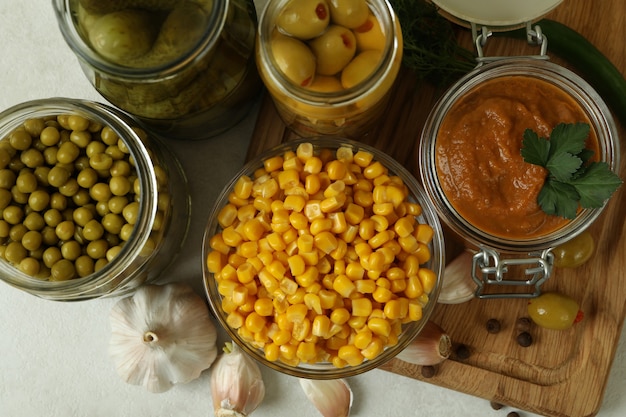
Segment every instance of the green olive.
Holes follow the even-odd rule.
[[[570,297],[564,294],[555,292],[547,292],[529,300],[528,305],[528,313],[530,318],[538,325],[545,328],[557,330],[564,330],[569,328],[575,323],[582,320],[583,316],[578,303]]]
[[[340,72],[354,57],[356,50],[356,40],[352,31],[342,26],[334,25],[330,25],[328,30],[318,37],[310,41],[309,45],[315,56],[316,60],[316,73],[324,75],[334,75]]]
[[[309,47],[301,41],[281,34],[275,34],[270,42],[272,54],[280,71],[293,83],[299,86],[308,86],[314,79],[316,68],[315,56]]]
[[[378,20],[372,13],[369,13],[367,20],[364,24],[354,29],[354,33],[356,38],[358,50],[362,51],[365,50],[382,50],[385,48],[386,38]]]
[[[329,24],[330,16],[329,7],[325,0],[291,0],[282,8],[276,19],[276,24],[280,31],[287,35],[303,40],[311,39],[322,34]]]
[[[89,40],[94,50],[105,58],[114,63],[123,65],[148,53],[151,49],[157,34],[157,29],[152,14],[147,12],[135,9],[126,9],[106,14],[96,20],[89,30]]]
[[[341,74],[341,82],[344,88],[350,88],[355,86],[370,77],[381,61],[382,54],[380,51],[372,50],[368,50],[360,53],[345,67]]]
[[[370,12],[366,0],[329,0],[331,19],[333,23],[338,24],[351,29],[359,27],[365,23]]]
[[[552,250],[554,257],[554,265],[557,267],[564,267],[575,268],[587,262],[592,256],[595,250],[595,242],[593,237],[589,231],[585,231],[572,239],[558,246]]]

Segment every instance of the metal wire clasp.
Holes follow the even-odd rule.
[[[489,248],[481,248],[473,257],[471,274],[474,281],[478,286],[475,294],[477,298],[532,298],[541,294],[541,285],[550,277],[553,267],[554,256],[550,249],[535,253],[529,253],[526,258],[501,259],[499,253]],[[524,275],[531,278],[504,279],[512,266],[525,266]],[[496,288],[502,286],[515,287],[523,287],[524,292],[506,292],[492,291]]]
[[[484,48],[487,42],[488,38],[492,36],[493,32],[488,27],[484,26],[479,27],[474,23],[471,24],[472,36],[477,54],[476,60],[479,66],[485,63],[510,58],[509,56],[493,56],[489,57],[484,55]],[[533,27],[531,22],[526,22],[526,32],[527,42],[531,45],[535,45],[540,47],[540,51],[539,55],[534,55],[526,56],[530,58],[546,60],[550,58],[547,54],[548,39],[543,33],[540,26],[536,25]]]

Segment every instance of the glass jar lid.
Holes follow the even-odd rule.
[[[450,20],[454,22],[468,27],[473,24],[487,26],[493,29],[498,28],[504,30],[509,30],[513,28],[523,27],[528,22],[535,21],[545,15],[552,10],[562,2],[562,0],[470,0],[432,0],[440,9],[443,15]]]

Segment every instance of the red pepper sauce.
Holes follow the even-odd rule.
[[[521,239],[543,236],[565,225],[569,220],[544,213],[537,202],[537,197],[546,179],[547,170],[542,167],[524,162],[521,153],[523,136],[525,129],[531,129],[543,137],[548,137],[553,128],[560,123],[590,122],[583,108],[566,92],[546,81],[526,76],[506,76],[487,81],[471,90],[453,104],[443,121],[438,132],[436,147],[436,167],[441,186],[447,198],[460,215],[478,229],[493,235],[509,239]],[[586,146],[598,153],[598,141],[593,128]]]

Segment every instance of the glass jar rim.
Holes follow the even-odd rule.
[[[569,95],[583,108],[597,134],[602,161],[606,162],[613,171],[618,170],[620,157],[618,136],[614,120],[605,102],[589,83],[573,72],[566,68],[549,61],[524,57],[503,59],[478,67],[460,79],[447,90],[437,103],[429,115],[422,131],[419,149],[419,163],[420,171],[427,194],[444,222],[455,232],[476,246],[493,248],[507,252],[522,252],[539,251],[552,248],[559,245],[583,232],[599,217],[606,204],[599,208],[581,210],[575,219],[558,229],[545,235],[524,239],[509,239],[482,231],[464,219],[450,203],[444,193],[437,176],[435,158],[436,136],[441,124],[451,106],[466,93],[483,82],[506,76],[522,76],[534,78],[549,82]]]
[[[270,49],[269,38],[274,28],[274,18],[287,0],[269,1],[260,13],[257,34],[258,54],[262,57],[263,61],[272,64],[267,66],[267,74],[272,80],[273,85],[278,86],[282,94],[312,107],[324,107],[335,104],[349,104],[356,101],[365,94],[378,88],[388,76],[392,69],[392,64],[396,56],[401,53],[398,38],[402,33],[398,33],[399,23],[391,5],[387,0],[379,1],[381,7],[376,10],[378,17],[383,19],[381,26],[387,27],[391,32],[390,36],[385,36],[385,45],[381,59],[374,71],[367,79],[352,87],[336,92],[320,92],[304,88],[295,84],[285,76],[279,68]],[[372,4],[372,0],[367,0],[368,4]]]
[[[141,80],[155,78],[165,78],[176,74],[183,69],[191,66],[211,51],[216,44],[226,22],[227,16],[225,12],[230,0],[212,0],[213,6],[206,26],[206,30],[200,41],[185,53],[171,62],[154,67],[136,68],[115,64],[105,59],[93,50],[85,41],[74,23],[74,15],[70,6],[71,0],[53,0],[53,5],[58,25],[67,44],[79,58],[98,70],[111,76],[129,79],[136,79]]]
[[[57,97],[29,101],[18,104],[0,112],[0,140],[28,119],[68,113],[81,114],[90,120],[98,122],[111,128],[126,145],[135,164],[141,192],[137,221],[130,236],[117,255],[114,262],[110,262],[100,270],[81,278],[52,282],[32,277],[4,261],[0,262],[0,278],[12,285],[29,291],[43,297],[52,297],[56,294],[71,294],[75,297],[92,292],[105,285],[120,275],[142,250],[148,239],[151,228],[155,220],[158,207],[157,178],[153,171],[151,158],[148,150],[139,136],[129,125],[130,118],[119,111],[105,104],[79,99]]]

